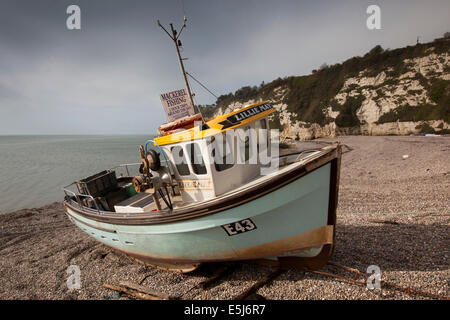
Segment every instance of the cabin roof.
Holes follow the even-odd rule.
[[[159,145],[167,145],[187,141],[202,139],[225,131],[229,129],[234,129],[247,124],[265,116],[269,115],[275,111],[272,105],[267,101],[263,101],[245,107],[223,115],[213,118],[206,122],[206,125],[198,126],[168,135],[155,138],[153,141]]]

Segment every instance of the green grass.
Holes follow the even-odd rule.
[[[409,90],[406,92],[410,95],[418,95],[422,94],[423,90]]]
[[[390,122],[403,121],[401,122],[409,121],[413,121],[415,122],[420,121],[439,120],[443,120],[448,123],[450,123],[450,117],[449,106],[441,105],[435,105],[427,104],[416,106],[412,106],[408,105],[401,106],[394,109],[389,112],[382,115],[377,122],[378,124]]]
[[[355,97],[348,97],[345,103],[341,106],[340,113],[335,120],[337,126],[342,127],[352,127],[357,126],[361,124],[356,114],[357,110],[360,108],[362,103],[366,98],[362,94]]]
[[[282,124],[281,124],[278,112],[273,113],[271,120],[270,118],[269,121],[269,125],[270,129],[276,129],[281,131],[283,128]]]
[[[420,129],[420,133],[435,133],[435,132],[434,128],[429,125],[429,124],[425,122],[425,123],[422,124],[417,126],[416,129]]]

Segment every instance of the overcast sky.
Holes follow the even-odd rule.
[[[184,15],[188,17],[187,26],[181,36],[186,69],[218,95],[232,92],[245,85],[259,85],[262,81],[269,82],[279,77],[309,74],[323,63],[333,64],[357,55],[362,55],[379,43],[384,48],[396,48],[415,44],[418,35],[421,42],[429,42],[450,30],[450,0],[415,1],[411,0],[368,1],[362,0],[346,1],[220,0],[167,0],[163,1],[113,0],[27,0],[0,0],[0,134],[151,134],[167,119],[159,98],[160,93],[183,88],[184,84],[173,44],[166,34],[156,25],[157,18],[167,27],[171,21],[179,29]],[[366,27],[367,7],[375,3],[381,7],[381,30],[370,30]],[[81,9],[81,30],[68,30],[66,26],[67,6],[77,4]],[[213,104],[216,99],[192,81],[196,104]]]

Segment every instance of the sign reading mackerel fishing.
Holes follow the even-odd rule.
[[[181,89],[161,94],[160,97],[168,118],[168,121],[171,122],[176,120],[187,116],[191,116],[195,114],[194,109],[192,105],[187,92],[186,89]]]
[[[244,120],[254,116],[260,113],[264,112],[273,108],[271,104],[269,103],[263,103],[265,104],[258,105],[247,109],[227,117],[227,119],[218,123],[222,125],[223,125],[222,130],[239,124]]]

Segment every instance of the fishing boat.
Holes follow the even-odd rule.
[[[200,114],[188,115],[160,126],[158,136],[138,146],[141,163],[122,164],[77,181],[63,188],[65,194],[64,205],[67,216],[76,226],[98,241],[142,262],[167,269],[188,272],[195,270],[201,263],[210,262],[244,260],[299,268],[320,269],[331,257],[334,245],[341,152],[339,144],[325,147],[292,152],[280,155],[277,132],[269,129],[269,118],[276,111],[269,101],[262,101],[207,120]]]

